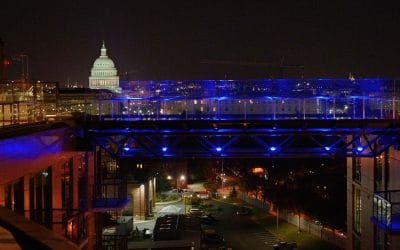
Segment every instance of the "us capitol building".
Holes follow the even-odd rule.
[[[121,93],[121,89],[119,86],[119,77],[117,74],[117,68],[116,70],[113,60],[108,57],[107,52],[104,41],[103,42],[100,56],[95,60],[93,66],[91,70],[91,74],[89,77],[89,89],[107,89],[115,93]]]

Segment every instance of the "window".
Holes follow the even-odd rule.
[[[31,177],[29,180],[29,205],[30,219],[33,220],[35,219],[35,185],[35,181],[34,177]]]
[[[16,213],[23,214],[24,214],[24,179],[22,176],[18,181],[13,184],[14,203],[14,207],[13,209]]]
[[[361,250],[361,242],[359,238],[355,235],[353,233],[352,242],[352,249],[355,250]]]
[[[73,159],[71,158],[66,162],[62,165],[62,175],[61,179],[62,191],[62,208],[68,209],[72,209],[73,207],[73,188],[72,190],[73,184]]]
[[[381,230],[376,226],[374,228],[374,249],[377,250],[383,250],[387,249],[386,246],[387,239],[387,235],[385,231]]]
[[[375,157],[374,168],[374,175],[375,185],[374,190],[376,191],[380,191],[382,186],[382,182],[383,162],[383,155],[379,155],[381,156]]]
[[[11,204],[12,206],[12,193],[11,193],[12,191],[11,184],[6,184],[5,187],[5,207],[11,209],[12,209]]]
[[[361,233],[361,223],[362,209],[362,205],[361,190],[353,185],[353,231],[360,235]]]
[[[352,163],[353,181],[355,181],[359,183],[361,183],[361,166],[362,166],[361,162],[361,158],[359,156],[358,158],[354,157],[353,158]]]

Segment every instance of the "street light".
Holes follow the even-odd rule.
[[[179,182],[180,180],[181,184],[183,183],[181,182],[184,182],[186,178],[185,175],[182,174],[179,178],[178,180],[178,178],[176,179],[177,183],[177,188],[178,190],[180,186],[183,186],[178,184],[180,183]]]

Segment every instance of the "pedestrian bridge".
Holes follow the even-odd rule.
[[[112,95],[105,93],[92,96],[88,94],[83,101],[72,98],[59,102],[60,109],[58,114],[67,114],[75,109],[88,115],[97,116],[104,120],[232,120],[260,119],[265,120],[290,119],[396,119],[400,102],[396,88],[397,80],[378,79],[278,79],[254,80],[190,80],[180,81],[176,80],[154,81],[122,81],[120,84],[123,89],[122,93]]]
[[[334,155],[372,157],[378,155],[391,146],[397,144],[399,128],[397,118],[400,104],[396,89],[396,81],[383,79],[271,79],[263,80],[156,81],[130,81],[122,82],[121,87],[125,90],[121,95],[106,99],[98,100],[85,108],[83,125],[86,136],[116,157],[265,157],[330,157]]]
[[[400,103],[398,81],[389,79],[373,78],[361,79],[272,79],[250,80],[191,80],[123,81],[119,84],[123,90],[119,95],[108,92],[83,92],[68,94],[59,93],[56,86],[46,84],[40,87],[35,84],[28,88],[23,84],[2,84],[0,106],[0,124],[16,126],[48,118],[59,120],[69,116],[79,120],[82,130],[80,136],[95,145],[99,145],[115,157],[291,157],[329,157],[333,155],[370,157],[378,155],[389,147],[398,143],[398,118]],[[30,91],[36,87],[41,95],[32,95]]]
[[[113,157],[157,158],[214,157],[276,157],[280,158],[349,156],[364,157],[373,157],[379,155],[391,146],[396,146],[399,140],[400,130],[400,121],[375,119],[371,120],[354,120],[348,119],[332,120],[215,120],[115,120],[111,121],[95,120],[87,120],[82,123],[85,138],[95,145],[99,145]]]

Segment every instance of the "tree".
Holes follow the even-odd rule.
[[[161,193],[159,192],[170,190],[171,188],[171,183],[167,179],[165,175],[157,175],[157,179],[156,192]]]
[[[235,187],[234,185],[229,195],[229,197],[234,198],[238,197],[237,196],[237,192],[235,188]]]

